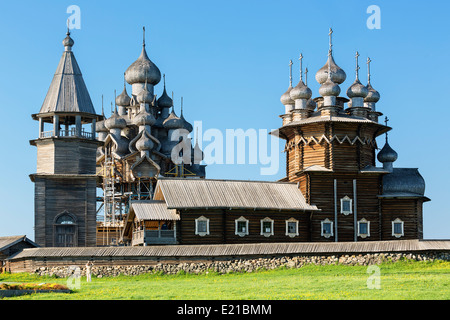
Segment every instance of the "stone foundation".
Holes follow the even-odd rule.
[[[345,265],[359,265],[364,266],[404,260],[426,261],[443,260],[450,261],[450,252],[435,252],[419,253],[415,252],[413,253],[383,253],[348,255],[327,255],[316,256],[307,255],[260,258],[225,259],[218,261],[205,261],[170,263],[157,263],[153,265],[114,265],[114,261],[109,265],[93,266],[91,270],[92,276],[97,278],[124,275],[136,275],[148,273],[159,273],[166,274],[189,273],[194,274],[214,272],[221,274],[236,272],[254,272],[260,270],[269,270],[283,267],[288,268],[300,268],[306,265],[332,265],[336,264]],[[86,270],[85,266],[79,266],[75,265],[57,266],[48,266],[36,268],[33,273],[40,275],[63,277],[67,277],[73,274],[77,266],[82,276],[86,275]]]

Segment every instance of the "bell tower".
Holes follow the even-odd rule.
[[[45,99],[39,113],[31,115],[33,119],[39,122],[39,131],[38,138],[30,141],[30,144],[37,147],[37,172],[29,176],[35,185],[35,242],[44,247],[80,247],[96,245],[96,151],[101,142],[96,140],[95,131],[96,120],[101,120],[102,116],[97,115],[94,108],[80,70],[72,50],[74,43],[69,31],[63,42],[65,48]]]

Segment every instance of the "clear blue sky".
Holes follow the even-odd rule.
[[[81,30],[71,30],[75,42],[74,51],[97,112],[101,113],[101,95],[105,95],[105,106],[109,106],[114,97],[114,90],[121,91],[124,71],[140,55],[143,25],[147,30],[146,42],[149,56],[166,76],[168,90],[175,93],[176,110],[179,110],[179,98],[184,97],[185,116],[191,122],[203,120],[203,129],[276,129],[282,124],[279,115],[285,111],[279,100],[288,87],[288,61],[294,59],[294,84],[298,83],[297,60],[300,51],[304,57],[304,66],[310,70],[308,81],[314,96],[318,96],[318,85],[314,79],[315,72],[325,64],[328,50],[328,28],[333,27],[334,59],[347,72],[347,79],[341,86],[342,96],[354,80],[354,54],[357,49],[361,55],[361,81],[367,82],[365,60],[369,55],[372,60],[372,85],[382,94],[377,108],[391,119],[390,145],[400,154],[395,166],[419,168],[426,181],[426,195],[433,200],[424,205],[424,238],[450,238],[449,181],[449,127],[450,109],[448,91],[450,41],[448,26],[450,2],[444,1],[295,1],[82,1],[3,1],[0,5],[0,85],[2,121],[1,131],[0,201],[0,235],[26,234],[34,240],[34,186],[27,175],[36,171],[36,150],[28,141],[37,137],[38,125],[30,115],[39,111],[63,50],[61,42],[66,33],[67,7],[74,4],[81,8]],[[259,165],[212,165],[207,168],[208,178],[277,180],[285,174],[284,158],[281,154],[279,172],[272,176],[261,176]],[[371,30],[366,27],[367,7],[374,4],[381,8],[381,30]],[[161,83],[155,93],[161,93]]]

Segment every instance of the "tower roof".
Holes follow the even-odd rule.
[[[70,36],[70,32],[67,32],[67,36],[63,42],[65,49],[59,63],[40,111],[40,113],[61,112],[88,113],[96,115],[96,113],[86,86],[80,69],[71,48],[74,43]]]

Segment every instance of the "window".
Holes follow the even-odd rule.
[[[293,218],[288,219],[290,220],[286,220],[286,235],[290,237],[294,237],[299,235],[298,230],[298,220],[297,220]]]
[[[235,234],[240,236],[242,237],[249,234],[248,230],[248,226],[249,222],[248,220],[241,216],[240,218],[235,220]]]
[[[268,237],[274,234],[273,229],[273,220],[267,217],[265,219],[261,220],[261,235],[263,235],[266,237]]]
[[[195,220],[195,234],[201,236],[209,235],[209,219],[203,216],[200,217],[196,219]]]
[[[351,214],[352,212],[352,200],[347,196],[345,196],[345,197],[341,199],[341,213],[343,213],[345,215]]]
[[[331,220],[327,219],[326,219],[322,221],[321,222],[321,236],[328,238],[332,236],[333,236],[333,223]]]
[[[54,233],[54,247],[73,247],[77,245],[77,231],[76,218],[71,214],[67,211],[60,214],[55,218],[53,231]]]
[[[360,238],[365,238],[370,236],[370,222],[363,218],[359,221],[358,222],[358,236],[362,237]]]
[[[392,221],[392,236],[394,236],[397,238],[404,236],[404,222],[398,218],[396,220]]]

